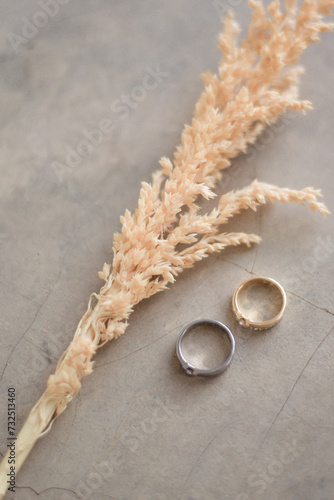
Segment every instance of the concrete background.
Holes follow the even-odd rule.
[[[301,206],[277,204],[242,214],[230,223],[230,229],[259,233],[264,240],[258,248],[234,248],[211,257],[187,272],[167,291],[137,306],[125,335],[98,353],[94,373],[84,381],[81,393],[55,423],[51,432],[38,442],[19,475],[15,500],[69,500],[79,498],[123,500],[255,500],[259,499],[328,500],[334,499],[333,294],[334,217],[323,218]],[[0,441],[3,454],[6,440],[7,387],[16,387],[19,426],[44,390],[46,380],[69,341],[93,291],[98,291],[102,283],[96,274],[112,257],[112,234],[120,229],[119,215],[136,207],[141,180],[149,181],[161,155],[173,156],[184,124],[189,122],[202,85],[198,75],[207,68],[215,70],[219,56],[216,39],[220,29],[220,15],[213,3],[196,0],[142,1],[70,0],[56,3],[51,15],[41,16],[39,2],[2,0],[0,28],[1,168],[0,200],[1,416]],[[302,59],[306,69],[301,86],[301,97],[312,100],[315,109],[305,116],[292,114],[262,137],[250,154],[238,158],[218,188],[218,193],[248,185],[254,178],[292,188],[321,187],[328,207],[333,211],[333,136],[334,34],[323,36],[321,44],[310,47]],[[199,317],[212,317],[227,323],[236,335],[236,356],[231,366],[222,376],[211,380],[191,379],[182,373],[174,353],[175,342],[183,325]],[[288,307],[281,323],[268,332],[252,334],[238,326],[229,307],[233,291],[239,282],[252,274],[273,276],[287,289]],[[132,102],[121,114],[111,110],[111,103],[142,85],[146,74],[158,65],[164,75],[139,103]],[[80,148],[81,141],[106,118],[113,121],[114,128],[100,142],[63,170],[68,152]],[[249,9],[244,2],[228,1],[244,29],[249,21]],[[46,25],[31,28],[30,21]]]

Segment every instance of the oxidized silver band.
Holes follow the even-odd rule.
[[[234,354],[235,348],[235,341],[232,333],[228,327],[222,323],[216,320],[206,319],[200,319],[192,322],[185,327],[182,331],[177,341],[176,348],[176,353],[182,367],[187,374],[193,376],[205,376],[203,377],[215,376],[223,372],[230,364]],[[191,329],[197,326],[204,324],[215,325],[219,327],[223,334],[227,335],[230,342],[230,351],[228,356],[226,360],[220,365],[215,368],[211,369],[203,369],[197,368],[190,363],[186,360],[182,351],[182,341],[185,336]]]

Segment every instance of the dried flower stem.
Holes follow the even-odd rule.
[[[298,10],[296,0],[286,0],[284,13],[278,0],[271,3],[266,14],[261,1],[249,0],[253,15],[248,35],[239,48],[237,41],[239,29],[231,14],[226,17],[219,43],[223,54],[217,76],[207,72],[203,77],[205,87],[197,104],[191,125],[186,125],[172,163],[167,157],[160,160],[162,169],[153,174],[152,184],[142,183],[137,210],[133,216],[128,210],[121,219],[123,232],[114,236],[114,257],[112,266],[105,264],[99,276],[106,281],[99,294],[92,294],[98,301],[93,309],[90,303],[77,328],[72,342],[60,358],[54,374],[49,377],[46,390],[32,410],[17,439],[16,446],[17,454],[16,473],[21,466],[38,438],[50,430],[52,424],[80,389],[82,378],[92,372],[92,358],[99,347],[123,334],[134,305],[167,287],[183,269],[190,267],[211,253],[232,245],[258,243],[261,239],[254,234],[221,232],[220,226],[243,209],[254,209],[268,200],[273,201],[308,203],[312,211],[319,210],[322,215],[329,213],[325,206],[317,200],[321,192],[310,187],[299,191],[284,189],[256,181],[242,190],[229,192],[221,197],[216,207],[209,214],[201,215],[197,203],[200,197],[207,199],[214,198],[213,189],[223,170],[229,166],[232,159],[254,142],[267,125],[273,122],[288,109],[304,111],[311,108],[309,101],[298,101],[298,79],[302,68],[294,66],[303,50],[312,42],[319,41],[319,33],[332,29],[332,25],[323,21],[323,16],[331,13],[334,0],[305,0]],[[7,486],[8,456],[0,464],[0,499],[4,496]]]

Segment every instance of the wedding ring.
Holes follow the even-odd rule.
[[[282,317],[286,306],[286,295],[284,289],[278,282],[271,278],[265,277],[253,277],[240,283],[233,294],[232,303],[232,307],[238,321],[241,326],[252,328],[254,330],[262,330],[270,328],[279,322]]]
[[[176,353],[182,367],[187,374],[193,376],[202,376],[206,377],[215,376],[224,371],[230,365],[235,349],[235,341],[232,333],[228,327],[217,320],[205,319],[194,321],[187,325],[182,331],[177,341],[176,348]],[[207,335],[210,335],[214,329],[219,331],[219,334],[223,334],[229,341],[228,355],[224,362],[213,368],[199,368],[195,366],[186,359],[183,348],[184,346],[184,340],[191,332],[194,333],[194,329],[201,326],[209,326]],[[215,349],[215,356],[217,353],[217,349]],[[205,345],[203,349],[205,351]]]

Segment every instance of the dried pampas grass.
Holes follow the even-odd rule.
[[[112,265],[104,265],[100,276],[105,282],[99,293],[91,296],[96,299],[96,305],[91,308],[91,301],[75,332],[73,340],[60,359],[54,374],[50,376],[45,392],[32,410],[18,437],[16,444],[17,455],[16,473],[23,463],[37,439],[48,431],[56,417],[60,415],[81,387],[81,379],[92,372],[92,358],[98,348],[124,333],[135,304],[166,288],[183,269],[190,267],[209,254],[233,245],[258,243],[261,239],[255,234],[222,232],[222,226],[234,215],[245,209],[254,209],[267,201],[296,202],[309,205],[312,211],[319,210],[322,215],[329,213],[325,206],[317,200],[321,192],[310,187],[299,191],[278,187],[255,181],[246,188],[223,195],[214,209],[204,215],[199,212],[198,201],[201,197],[209,199],[214,197],[213,189],[232,159],[254,142],[264,129],[288,109],[304,111],[311,108],[310,102],[298,100],[298,79],[302,68],[294,66],[303,50],[312,42],[319,41],[319,33],[330,30],[333,26],[322,19],[334,5],[334,0],[305,0],[298,9],[296,0],[286,0],[283,12],[278,0],[273,1],[266,12],[260,1],[249,0],[253,15],[247,38],[238,47],[237,38],[240,29],[231,14],[227,16],[219,42],[223,55],[216,75],[209,72],[203,76],[205,87],[197,104],[191,125],[185,127],[173,161],[163,157],[160,162],[162,169],[154,173],[151,184],[143,183],[136,212],[132,215],[128,210],[121,219],[123,232],[114,236],[114,257]],[[6,493],[7,455],[0,465],[0,499]]]

